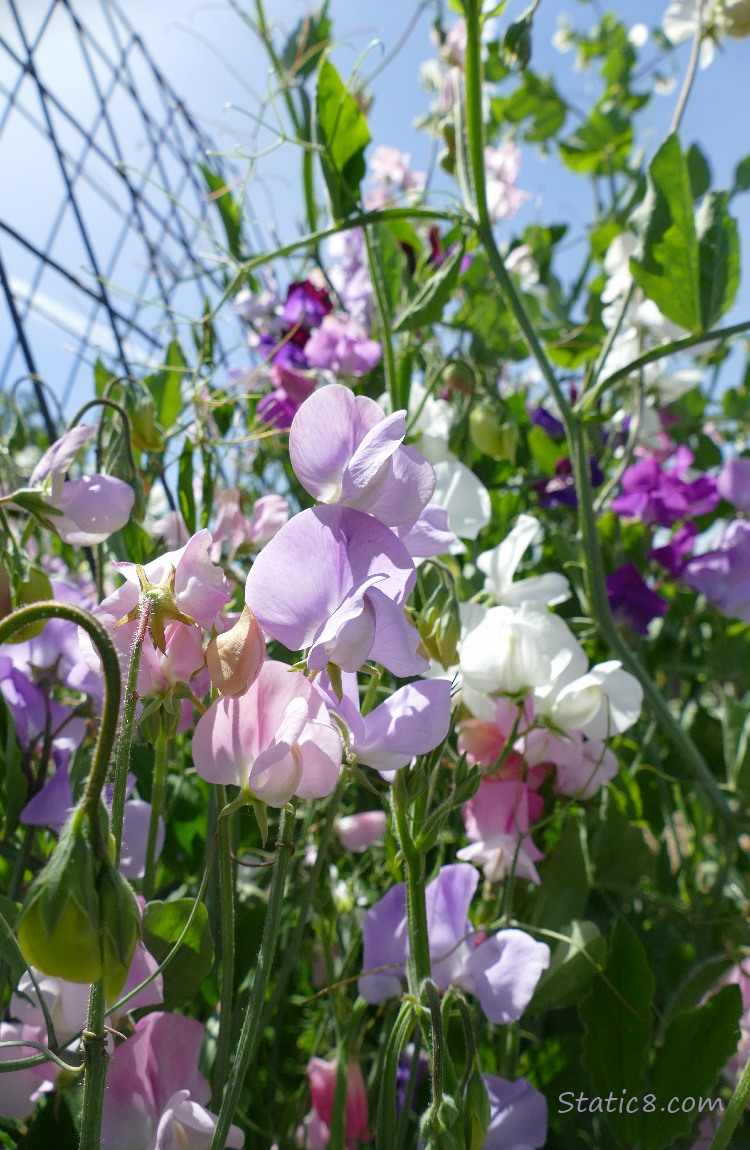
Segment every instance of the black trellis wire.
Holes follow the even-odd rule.
[[[159,358],[159,353],[176,334],[180,316],[198,318],[222,289],[220,269],[200,262],[198,251],[209,246],[212,208],[198,169],[210,144],[156,66],[115,0],[0,0],[0,166],[6,191],[0,192],[0,286],[7,313],[0,316],[0,390],[7,390],[21,375],[30,377],[49,437],[58,432],[40,381],[44,379],[64,410],[76,388],[90,389],[92,363],[98,355],[121,374]],[[227,350],[218,331],[214,342],[217,361]]]

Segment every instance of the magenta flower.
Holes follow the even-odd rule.
[[[482,1150],[538,1150],[545,1145],[547,1138],[547,1105],[545,1097],[523,1077],[512,1082],[496,1076],[485,1074],[483,1078],[488,1094],[490,1105],[490,1122]]]
[[[197,1067],[204,1030],[203,1025],[196,1020],[174,1014],[153,1013],[138,1021],[133,1035],[115,1049],[109,1063],[102,1118],[102,1147],[107,1150],[206,1150],[210,1145],[216,1122],[215,1116],[204,1108],[210,1097],[210,1086]],[[226,1145],[237,1150],[244,1145],[244,1134],[235,1126],[231,1126]]]
[[[218,698],[200,719],[196,727],[192,744],[194,762],[199,775],[211,782],[239,785],[270,806],[283,807],[295,793],[304,798],[324,797],[332,792],[338,780],[342,758],[342,746],[339,734],[332,724],[324,702],[303,675],[278,662],[266,660],[257,679],[243,696]]]
[[[467,913],[479,880],[478,872],[467,864],[444,866],[425,890],[432,978],[442,991],[452,983],[469,993],[475,994],[486,1017],[492,1022],[503,1024],[518,1020],[530,1001],[542,972],[549,964],[550,952],[546,944],[539,943],[520,930],[503,930],[479,943]],[[358,982],[359,993],[370,1003],[379,1003],[401,993],[408,953],[405,884],[397,884],[368,911],[363,922],[363,972]],[[375,968],[390,966],[395,970],[367,973]]]
[[[419,634],[406,618],[403,607],[417,577],[410,555],[390,530],[373,517],[351,508],[318,507],[296,514],[257,556],[246,582],[246,601],[266,633],[293,651],[308,650],[308,665],[322,670],[330,661],[346,671],[357,671],[369,658],[401,677],[419,674],[428,669],[428,662],[418,654]]]
[[[656,458],[643,459],[626,470],[622,477],[622,492],[611,504],[612,509],[622,515],[639,519],[645,524],[657,524],[666,527],[688,516],[696,517],[714,509],[719,501],[716,480],[703,474],[691,482],[683,478],[693,462],[693,454],[685,447],[680,446],[675,453],[668,470],[663,468]]]
[[[638,634],[647,635],[649,623],[654,619],[662,616],[668,611],[669,603],[649,587],[632,561],[614,570],[606,579],[606,592],[615,620],[619,623],[628,625]]]
[[[363,325],[354,319],[342,314],[331,314],[324,318],[320,327],[313,332],[305,346],[305,356],[309,367],[331,370],[338,375],[358,378],[368,373],[379,363],[382,353],[381,344],[369,338]]]
[[[308,492],[321,502],[334,503],[368,512],[389,526],[412,524],[429,501],[435,488],[435,473],[428,461],[416,451],[403,445],[406,429],[406,411],[400,411],[386,418],[378,404],[364,396],[356,396],[342,385],[332,384],[314,393],[300,408],[291,427],[289,444],[290,458],[297,477]]]
[[[750,623],[750,522],[743,520],[735,520],[728,525],[717,548],[692,557],[684,565],[679,576],[688,586],[704,595],[710,604],[729,617]]]
[[[135,498],[132,488],[126,483],[114,477],[97,474],[67,481],[65,475],[79,451],[96,433],[96,427],[88,425],[80,425],[67,432],[48,449],[36,465],[29,480],[29,487],[42,490],[44,498],[51,508],[61,513],[50,515],[50,523],[63,541],[75,546],[86,546],[100,543],[128,523]]]

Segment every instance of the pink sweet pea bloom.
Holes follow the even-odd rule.
[[[308,1063],[307,1070],[314,1113],[307,1129],[307,1140],[310,1150],[323,1150],[328,1145],[335,1097],[337,1070],[337,1059],[325,1060],[313,1056]],[[371,1137],[368,1127],[369,1118],[366,1089],[361,1070],[357,1063],[350,1059],[347,1069],[345,1106],[345,1143],[347,1150],[356,1150],[362,1141],[369,1142]]]
[[[211,782],[239,785],[270,806],[283,807],[295,793],[304,798],[324,797],[332,792],[338,780],[342,758],[341,738],[331,722],[325,703],[301,673],[291,671],[285,664],[270,660],[265,662],[258,678],[243,696],[218,698],[198,722],[192,744],[194,762],[199,775]]]
[[[109,1063],[102,1118],[102,1147],[106,1150],[208,1150],[216,1123],[215,1116],[203,1108],[210,1097],[210,1086],[197,1067],[205,1027],[197,1020],[173,1014],[152,1013],[139,1021],[132,1036],[116,1048]],[[232,1126],[225,1146],[238,1150],[244,1145],[244,1135],[236,1126]]]
[[[96,427],[88,425],[80,425],[67,432],[48,449],[36,465],[29,481],[29,488],[41,488],[50,507],[62,513],[49,516],[54,529],[63,541],[75,546],[95,545],[102,542],[128,522],[135,498],[132,488],[126,483],[114,477],[98,474],[67,481],[65,475],[78,452],[96,433]]]
[[[339,839],[344,847],[354,853],[362,853],[371,846],[382,843],[384,839],[387,825],[386,813],[381,810],[371,810],[342,817],[337,820],[334,828]]]
[[[539,883],[540,879],[534,863],[544,857],[535,845],[528,833],[530,826],[540,817],[544,799],[519,780],[484,779],[476,795],[463,808],[464,821],[470,845],[457,851],[457,858],[483,866],[485,877],[491,882],[498,882],[511,872],[515,865],[514,875]]]
[[[332,384],[314,393],[299,409],[292,424],[289,443],[290,458],[297,477],[309,493],[322,502],[335,503],[368,512],[390,527],[413,523],[431,498],[435,487],[435,473],[428,461],[416,451],[403,445],[406,429],[406,411],[400,411],[386,417],[376,402],[364,396],[355,396],[349,389],[338,384]]]
[[[6,1119],[23,1121],[31,1115],[39,1099],[45,1094],[54,1090],[58,1071],[53,1063],[47,1062],[39,1066],[0,1074],[0,1115]],[[2,1021],[0,1025],[0,1042],[12,1042],[30,1041],[44,1043],[44,1031],[36,1027]],[[33,1047],[20,1046],[0,1049],[0,1061],[30,1057],[41,1053]]]
[[[250,571],[246,585],[246,602],[267,634],[293,651],[308,650],[308,666],[321,671],[330,661],[345,671],[357,671],[368,658],[381,664],[396,675],[405,677],[425,672],[430,664],[416,652],[421,642],[417,630],[407,620],[403,606],[417,578],[413,561],[395,535],[375,518],[350,508],[320,506],[295,515],[259,554]]]
[[[524,753],[527,763],[533,765],[548,763],[555,766],[555,790],[559,793],[584,799],[590,797],[606,783],[616,776],[618,769],[617,759],[602,740],[585,740],[580,732],[569,733],[565,738],[559,737],[544,728],[537,728],[528,733],[525,740]]]

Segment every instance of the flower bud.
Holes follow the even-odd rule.
[[[106,1000],[111,1002],[118,997],[125,983],[140,933],[140,911],[134,891],[111,862],[107,861],[102,863],[97,883],[99,902],[102,973]]]
[[[724,0],[722,13],[723,21],[727,33],[731,38],[741,39],[750,35],[750,0]]]
[[[465,1139],[467,1150],[482,1150],[485,1140],[491,1117],[490,1103],[487,1091],[482,1075],[475,1070],[472,1074],[467,1085],[464,1105]]]
[[[82,809],[77,809],[62,830],[58,844],[49,861],[30,887],[17,927],[18,942],[26,962],[46,974],[75,982],[92,982],[101,977],[102,969],[96,856],[88,834],[88,821]]]
[[[222,694],[230,696],[243,695],[257,678],[265,658],[266,648],[261,628],[251,610],[245,605],[239,619],[228,631],[211,639],[206,650],[207,664],[213,686]]]
[[[481,405],[472,409],[469,428],[472,444],[482,453],[499,462],[506,461],[514,464],[519,438],[518,426],[509,421],[500,421],[494,407],[489,405]]]

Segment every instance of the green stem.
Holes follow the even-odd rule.
[[[91,985],[87,1022],[83,1035],[84,1078],[81,1129],[79,1150],[100,1150],[101,1119],[106,1079],[107,1056],[106,1049],[106,1032],[104,1028],[105,1012],[105,1000],[102,980]]]
[[[115,841],[115,865],[119,866],[122,842],[122,831],[127,788],[127,782],[136,704],[138,700],[137,683],[143,644],[147,631],[152,607],[148,600],[144,600],[141,612],[131,648],[126,684],[124,703],[114,767],[114,785],[110,824],[110,829]]]
[[[422,981],[430,978],[431,970],[425,896],[425,857],[416,850],[409,826],[408,817],[409,800],[404,769],[396,773],[392,791],[393,810],[397,833],[403,857],[406,887],[407,920],[409,941],[409,956],[407,966],[407,979],[410,992],[419,1000]]]
[[[261,1020],[266,991],[277,946],[286,879],[294,830],[295,812],[294,807],[286,807],[282,813],[277,848],[278,854],[275,862],[258,961],[250,997],[236,1050],[231,1073],[218,1118],[211,1145],[211,1150],[224,1150],[226,1142],[248,1069],[255,1055],[262,1036]]]
[[[161,732],[157,738],[155,750],[155,762],[151,801],[151,808],[147,844],[145,870],[142,892],[145,899],[150,900],[154,895],[157,860],[157,841],[159,821],[164,809],[168,764],[168,753],[170,740]]]
[[[718,1130],[711,1143],[709,1150],[726,1150],[730,1145],[730,1140],[736,1128],[744,1114],[750,1098],[750,1058],[743,1070],[733,1095],[724,1114]]]
[[[81,804],[91,819],[92,828],[99,827],[99,800],[106,780],[111,753],[116,733],[121,691],[119,663],[117,653],[110,637],[97,619],[79,607],[57,601],[42,601],[15,611],[0,622],[0,645],[9,641],[18,630],[42,620],[58,618],[75,623],[88,633],[101,659],[105,684],[102,718],[93,755],[92,766]]]
[[[365,227],[363,231],[366,248],[370,278],[373,286],[383,349],[383,361],[385,378],[393,412],[401,408],[395,359],[394,355],[388,302],[383,281],[382,269],[378,254],[378,244],[369,227]]]
[[[221,945],[221,987],[219,1013],[219,1029],[213,1075],[213,1096],[214,1106],[219,1106],[223,1088],[227,1078],[230,1052],[234,987],[235,941],[234,871],[232,859],[232,817],[218,819],[218,861]],[[222,810],[226,805],[226,786],[217,783],[215,787],[217,809]]]
[[[603,639],[626,668],[639,679],[650,708],[660,727],[710,798],[717,811],[727,820],[732,820],[732,813],[710,769],[639,660],[623,640],[614,622],[606,592],[605,574],[591,488],[588,451],[584,429],[565,396],[506,268],[495,241],[487,205],[483,145],[482,98],[482,67],[480,49],[480,0],[465,0],[467,29],[466,76],[466,122],[476,216],[476,229],[501,290],[520,328],[526,343],[557,403],[565,430],[572,462],[578,503],[579,533],[589,599],[589,612],[596,623]]]

